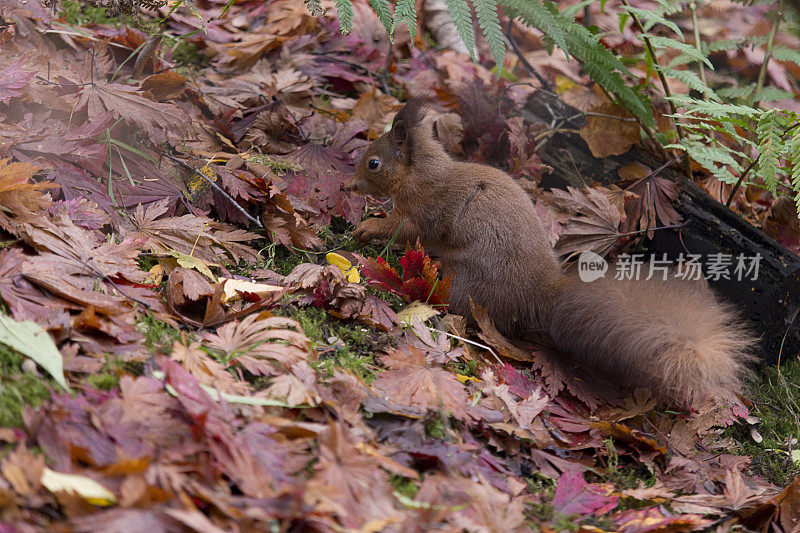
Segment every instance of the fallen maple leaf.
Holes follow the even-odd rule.
[[[577,515],[581,518],[588,516],[595,516],[609,513],[618,505],[619,497],[614,494],[615,490],[611,484],[596,485],[587,483],[581,473],[573,471],[569,471],[562,474],[558,481],[552,503],[553,507],[556,511],[565,515]]]
[[[550,197],[559,208],[570,215],[569,223],[564,229],[556,246],[558,253],[564,256],[571,257],[586,251],[592,251],[603,257],[612,248],[622,236],[619,230],[621,217],[618,209],[613,206],[602,190],[588,188],[583,191],[569,187],[566,191],[556,189],[552,190]]]
[[[402,297],[406,302],[419,301],[434,306],[442,306],[447,304],[452,276],[448,276],[443,279],[438,278],[438,268],[424,250],[418,241],[414,249],[408,244],[400,262],[403,272],[402,276],[381,257],[375,259],[358,256],[364,275],[368,277],[370,285],[378,289],[392,292]]]
[[[178,143],[191,135],[190,118],[183,110],[173,104],[155,102],[138,94],[134,88],[118,83],[108,83],[101,80],[81,87],[79,99],[76,104],[76,109],[86,109],[90,117],[101,116],[106,109],[111,112],[115,118],[121,118],[142,128],[148,135],[151,141],[156,144],[168,142]]]
[[[444,409],[459,419],[467,415],[468,396],[463,384],[459,382],[453,374],[437,367],[428,365],[423,351],[410,345],[393,350],[389,355],[383,357],[382,362],[389,368],[376,377],[373,387],[380,390],[399,403],[424,408],[435,412]]]
[[[255,262],[256,251],[244,244],[259,237],[242,229],[234,228],[208,218],[188,214],[178,217],[163,217],[169,210],[169,203],[167,199],[152,203],[146,208],[141,205],[137,206],[131,220],[133,227],[126,232],[129,237],[146,239],[146,248],[155,253],[167,253],[175,251],[190,257],[196,257],[208,263],[224,262],[228,253],[235,262],[245,258]]]
[[[257,314],[251,314],[238,323],[233,322],[218,328],[217,333],[207,333],[204,337],[208,347],[220,353],[229,364],[238,362],[253,374],[275,375],[289,368],[296,363],[315,360],[316,356],[310,348],[310,340],[304,335],[297,321],[281,317],[259,318]]]

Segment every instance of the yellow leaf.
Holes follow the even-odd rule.
[[[77,494],[93,505],[104,506],[110,506],[117,502],[115,495],[102,485],[96,481],[85,476],[61,473],[52,470],[46,467],[44,467],[40,481],[43,486],[53,493],[58,492],[65,492]]]
[[[415,301],[408,305],[399,312],[397,314],[400,323],[407,326],[411,326],[414,318],[416,317],[420,322],[424,322],[434,316],[438,315],[439,311],[428,305],[418,301]]]
[[[326,255],[326,259],[329,264],[338,267],[342,272],[347,281],[353,283],[360,283],[360,274],[358,270],[348,259],[341,255],[334,252],[331,252]]]
[[[476,383],[480,383],[480,380],[472,376],[468,376],[459,374],[456,374],[456,379],[462,383],[467,383],[465,382],[469,381]]]
[[[161,283],[164,273],[164,267],[160,264],[156,264],[148,271],[150,275],[145,279],[145,283],[154,284],[156,285]]]

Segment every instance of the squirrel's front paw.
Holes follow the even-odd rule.
[[[359,224],[353,232],[354,238],[363,242],[367,242],[371,240],[380,238],[385,236],[385,219],[375,218],[369,218]]]

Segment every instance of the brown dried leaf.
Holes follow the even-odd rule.
[[[569,187],[566,191],[555,189],[551,191],[550,197],[555,205],[570,215],[570,222],[564,229],[556,246],[557,251],[561,255],[571,257],[585,251],[591,251],[603,256],[613,247],[621,236],[619,229],[621,217],[618,209],[613,206],[602,189],[587,188],[582,191],[574,188]]]
[[[606,103],[594,108],[592,112],[598,114],[588,114],[586,118],[586,125],[580,129],[580,135],[588,145],[594,157],[601,158],[613,155],[619,155],[628,151],[633,144],[637,143],[640,137],[639,126],[632,114],[615,104],[611,103]]]

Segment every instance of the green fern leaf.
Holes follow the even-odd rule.
[[[680,144],[674,144],[666,146],[665,148],[675,148],[684,150],[696,162],[715,177],[725,183],[732,184],[736,182],[737,178],[731,170],[732,169],[738,173],[742,171],[741,167],[731,154],[729,149],[725,146],[720,144],[713,146],[706,143],[705,139],[687,136]]]
[[[794,99],[794,93],[777,88],[778,87],[763,87],[753,95],[754,101],[761,102],[767,102],[779,100],[789,100]]]
[[[397,0],[395,8],[395,18],[392,25],[392,29],[391,33],[394,34],[400,22],[405,21],[409,30],[411,39],[411,47],[413,48],[415,40],[417,16],[414,0]]]
[[[779,154],[782,144],[781,140],[782,124],[781,116],[773,108],[764,112],[759,119],[756,131],[758,138],[759,157],[757,165],[758,174],[764,179],[766,187],[774,196],[778,195],[776,190],[777,184],[776,177],[778,174]]]
[[[505,53],[505,43],[498,15],[496,0],[474,0],[473,3],[479,25],[489,45],[492,55],[497,66],[497,74],[499,78],[502,69]]]
[[[800,217],[800,125],[795,127],[793,135],[788,143],[790,171],[790,178],[795,195],[794,199],[797,207],[798,215]]]
[[[518,18],[525,25],[534,27],[540,30],[562,50],[566,53],[568,52],[567,37],[564,28],[564,20],[570,21],[565,17],[554,14],[555,10],[551,2],[544,4],[536,0],[500,0],[506,12]],[[568,23],[576,24],[573,20]]]
[[[598,38],[581,25],[569,20],[560,19],[567,35],[567,43],[569,54],[578,59],[587,74],[607,91],[617,97],[625,108],[632,113],[643,123],[654,128],[654,121],[653,114],[648,102],[625,83],[620,73],[630,75],[629,71],[620,60],[600,43]]]
[[[667,37],[652,35],[647,35],[648,38],[653,46],[657,48],[670,48],[676,50],[698,62],[703,62],[708,68],[713,70],[713,65],[708,58],[699,51],[693,46],[677,40]]]
[[[312,16],[318,18],[324,16],[326,12],[321,3],[321,0],[304,0],[304,2]]]
[[[800,66],[800,51],[793,49],[783,48],[781,47],[777,47],[772,50],[772,57],[777,60],[780,61],[792,62]]]
[[[732,99],[749,98],[756,86],[754,82],[749,84],[744,84],[721,88],[716,91],[719,97],[734,100]]]
[[[471,12],[466,0],[446,0],[447,9],[461,38],[474,62],[475,58],[475,39],[473,31]]]
[[[354,13],[353,15],[353,8],[351,0],[335,0],[335,3],[339,21],[341,32],[347,36],[352,30]]]
[[[679,27],[673,22],[666,19],[658,13],[653,11],[638,8],[629,6],[622,6],[627,12],[634,15],[642,21],[643,26],[647,32],[656,24],[661,24],[667,27],[680,37],[683,40],[683,35]]]
[[[389,35],[390,39],[393,39],[393,19],[388,0],[370,0],[371,6]]]
[[[661,67],[661,71],[667,78],[671,78],[679,81],[686,85],[691,89],[696,91],[702,94],[709,99],[718,101],[719,98],[714,91],[699,78],[699,76],[692,71],[686,70],[679,70],[666,67]]]

